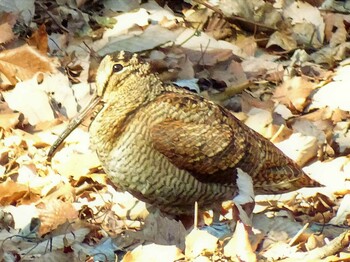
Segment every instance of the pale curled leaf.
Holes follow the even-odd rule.
[[[266,110],[257,108],[252,108],[248,113],[248,117],[244,123],[249,127],[262,135],[266,137],[270,137],[270,129],[272,122],[272,113]]]
[[[218,239],[212,235],[205,231],[203,231],[196,229],[194,229],[187,235],[186,240],[186,248],[185,253],[187,257],[194,258],[201,255],[202,253],[206,252],[210,254],[214,253],[217,247],[218,243]]]
[[[194,51],[200,51],[202,54],[204,48],[205,50],[204,54],[209,51],[217,49],[226,50],[230,50],[236,55],[242,57],[246,57],[246,53],[245,55],[240,48],[233,44],[225,41],[219,40],[219,41],[211,37],[204,33],[199,33],[194,29],[185,29],[177,38],[175,41],[175,45],[180,45],[185,48]]]
[[[315,33],[314,36],[318,43],[323,43],[324,36],[324,32],[325,24],[320,12],[317,8],[312,6],[306,2],[296,1],[283,9],[283,16],[292,20],[292,25],[303,25],[303,23],[306,27],[308,23],[313,25]],[[308,45],[311,41],[303,43]],[[309,41],[311,36],[309,35]],[[317,45],[314,47],[318,47]]]
[[[338,69],[334,77],[334,81],[327,84],[322,87],[313,95],[312,100],[311,108],[321,108],[327,106],[333,109],[337,109],[338,108],[346,111],[350,111],[350,105],[347,94],[349,93],[348,78],[350,71],[350,65],[346,65],[338,68]]]
[[[153,244],[148,244],[150,245],[141,245],[132,251],[127,253],[124,257],[123,260],[125,262],[148,261],[161,262],[170,262],[178,260],[183,258],[184,257],[180,249],[179,249],[175,246],[165,246]]]
[[[36,77],[18,83],[14,89],[3,93],[3,95],[10,108],[22,112],[28,120],[30,124],[34,125],[40,123],[40,122],[51,121],[55,119],[54,115],[54,111],[61,111],[62,114],[71,117],[77,113],[77,104],[73,95],[72,89],[69,85],[68,78],[61,73],[57,73],[55,74],[44,74],[43,82],[39,83]]]
[[[277,46],[278,46],[283,49],[289,51],[294,49],[297,47],[297,43],[293,36],[291,35],[285,34],[278,31],[276,31],[271,35],[267,44],[266,47]]]
[[[27,82],[22,82],[17,85],[15,89],[4,93],[5,99],[9,105],[12,109],[17,110],[24,113],[28,120],[30,124],[34,125],[40,122],[52,120],[54,119],[54,115],[51,107],[49,103],[49,99],[46,93],[40,90],[34,88]],[[26,88],[25,85],[29,85]]]
[[[175,41],[176,37],[180,34],[182,30],[180,29],[176,31],[171,31],[158,25],[150,25],[143,31],[139,31],[134,35],[130,34],[126,36],[116,37],[115,38],[111,37],[107,45],[97,51],[101,56],[118,51],[124,50],[132,52],[138,52],[151,49],[162,44],[169,42]],[[155,38],[154,36],[156,33],[159,37]]]
[[[304,135],[300,133],[294,133],[287,139],[279,143],[276,143],[276,146],[284,152],[288,156],[301,166],[303,166],[311,159],[316,156],[318,148],[318,143],[316,137]]]
[[[341,203],[337,212],[336,216],[332,218],[329,222],[330,224],[337,225],[344,225],[347,221],[347,219],[350,214],[350,195],[345,195]]]
[[[349,157],[344,156],[322,162],[321,161],[317,161],[305,167],[304,170],[306,172],[312,177],[314,178],[322,184],[327,186],[328,189],[334,192],[340,191],[341,192],[347,192],[350,188],[350,184],[348,180],[350,172],[350,162]],[[330,175],[332,179],[329,179]]]
[[[232,237],[229,242],[225,245],[224,250],[224,252],[225,256],[229,257],[233,260],[238,259],[238,261],[253,261],[251,262],[257,261],[256,255],[250,243],[249,238],[248,230],[244,224],[238,220],[235,231]]]
[[[11,213],[15,223],[15,229],[21,229],[25,227],[29,224],[30,224],[31,219],[34,218],[38,217],[38,209],[32,204],[30,205],[21,205],[16,207],[11,205],[4,207],[4,211]],[[22,214],[26,214],[25,216]]]

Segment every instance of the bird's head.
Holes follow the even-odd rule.
[[[106,56],[101,62],[96,75],[97,95],[106,99],[107,96],[121,88],[126,88],[129,86],[135,87],[135,83],[130,83],[130,81],[141,81],[144,76],[151,74],[150,65],[147,63],[137,54],[124,51],[121,51],[116,53]]]

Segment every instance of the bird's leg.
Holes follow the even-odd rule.
[[[254,196],[253,183],[252,178],[246,173],[240,169],[237,169],[237,176],[236,181],[237,189],[237,193],[233,200],[232,212],[231,229],[235,228],[237,221],[241,221],[243,224],[249,228],[252,226],[252,217],[253,211],[255,204]],[[220,221],[220,216],[222,209],[221,204],[217,203],[212,207],[213,215],[213,221],[211,226],[217,227],[221,224]]]
[[[213,222],[211,223],[215,224],[213,223],[218,223],[220,222],[220,218],[221,210],[222,209],[221,204],[219,205],[215,205],[212,210],[213,210]]]

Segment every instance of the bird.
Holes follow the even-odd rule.
[[[96,99],[101,106],[89,128],[92,149],[96,152],[107,177],[121,190],[129,192],[137,198],[160,209],[164,213],[176,215],[192,214],[195,201],[201,209],[207,210],[226,200],[231,200],[237,193],[238,170],[242,170],[251,177],[255,194],[277,194],[292,191],[304,187],[312,187],[320,185],[304,173],[302,169],[267,139],[247,126],[239,120],[227,109],[197,94],[171,83],[163,82],[147,61],[138,54],[124,51],[120,51],[104,57],[96,72]],[[75,125],[81,122],[75,120]]]

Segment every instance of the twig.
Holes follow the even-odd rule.
[[[303,228],[299,230],[297,234],[289,241],[289,245],[292,246],[303,232],[306,232],[304,231],[308,228],[309,224],[310,223],[306,223]]]
[[[240,93],[251,85],[251,82],[247,81],[243,83],[241,83],[241,84],[228,87],[222,92],[220,93],[210,94],[209,96],[211,100],[218,102],[222,102],[233,97],[235,95],[239,93]]]
[[[201,24],[202,23],[199,23],[195,30],[193,34],[192,34],[181,43],[178,45],[181,46],[185,44],[185,43],[189,41],[192,37],[197,36],[199,36],[201,32],[198,30]]]
[[[196,200],[194,208],[194,229],[198,229],[198,203]]]
[[[282,124],[277,131],[270,140],[272,142],[274,142],[277,138],[282,132],[284,130],[285,126],[286,125]]]
[[[335,254],[339,252],[348,246],[350,242],[350,230],[348,230],[343,233],[322,247],[314,249],[314,250],[307,252],[298,252],[294,254],[288,258],[280,261],[287,262],[291,262],[296,260],[296,259],[304,261],[317,261],[324,258]]]
[[[241,17],[233,15],[232,15],[229,17],[227,16],[218,8],[205,1],[199,0],[194,0],[194,2],[201,4],[217,13],[223,16],[224,19],[228,21],[230,19],[239,21],[254,25],[255,26],[267,29],[272,31],[276,31],[277,29],[271,27],[264,24],[248,20],[248,19]]]
[[[59,28],[68,33],[71,32],[68,29],[61,25],[62,24],[58,21],[56,19],[52,14],[50,11],[49,12],[45,6],[43,6],[43,4],[37,1],[37,3],[50,17]]]

